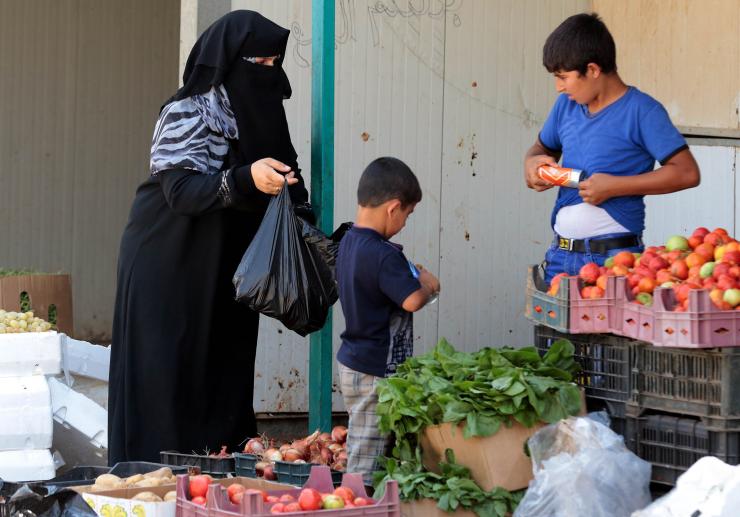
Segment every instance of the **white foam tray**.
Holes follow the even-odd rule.
[[[63,364],[65,372],[92,378],[108,382],[110,355],[110,347],[96,345],[64,336],[62,344],[62,348]]]
[[[95,447],[107,448],[107,423],[108,415],[105,409],[86,396],[77,392],[56,378],[48,378],[49,388],[50,386],[52,411],[54,420],[67,427],[76,429],[86,436]]]
[[[53,432],[53,425],[50,392],[45,376],[33,376],[31,377],[0,378],[0,451],[23,449],[47,449],[51,447]]]
[[[13,482],[26,481],[47,480],[52,479],[55,475],[55,468],[52,456],[49,450],[20,450],[16,451],[4,451],[0,452],[0,479]]]
[[[61,372],[61,333],[51,332],[35,332],[12,334],[0,334],[0,377],[12,377],[36,375],[55,375]]]

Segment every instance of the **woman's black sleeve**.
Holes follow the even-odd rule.
[[[259,193],[254,184],[249,166],[245,166],[226,170],[216,174],[204,174],[190,169],[170,169],[162,171],[157,174],[163,192],[168,204],[176,214],[195,216],[234,206],[243,206],[248,205],[258,197]]]

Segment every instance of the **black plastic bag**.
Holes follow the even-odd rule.
[[[33,484],[3,483],[0,479],[0,517],[32,516],[45,517],[97,517],[96,513],[84,500],[80,494],[68,489],[57,490],[55,486],[49,489]]]
[[[288,328],[303,336],[320,329],[325,323],[330,307],[338,299],[337,288],[332,269],[324,258],[328,252],[336,257],[336,250],[330,250],[325,241],[326,236],[294,213],[287,186],[278,195],[271,199],[260,227],[242,259],[233,278],[237,300],[247,304],[251,309],[279,320]],[[324,247],[323,254],[318,248]]]

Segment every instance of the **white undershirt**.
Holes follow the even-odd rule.
[[[629,231],[610,216],[607,211],[599,207],[585,203],[580,203],[561,208],[557,213],[554,227],[554,231],[559,235],[566,238],[575,239],[584,239],[612,233],[630,233]]]

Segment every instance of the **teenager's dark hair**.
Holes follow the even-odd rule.
[[[559,71],[571,71],[576,70],[582,75],[586,73],[588,63],[594,63],[600,66],[603,73],[609,73],[617,71],[615,43],[607,27],[596,13],[584,14],[573,15],[564,21],[548,36],[543,48],[543,65],[551,73]]]
[[[365,207],[376,207],[392,199],[399,199],[404,207],[414,203],[418,203],[422,198],[422,191],[417,178],[408,166],[399,159],[391,157],[382,157],[376,159],[369,164],[363,172],[360,179],[357,193],[359,205]]]

